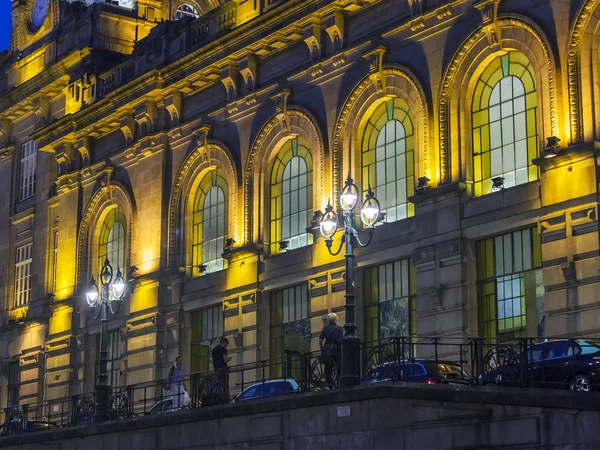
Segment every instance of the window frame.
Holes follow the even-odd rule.
[[[381,211],[386,214],[386,222],[393,222],[414,216],[414,204],[407,199],[415,194],[415,127],[409,112],[409,108],[405,101],[397,97],[385,101],[376,107],[365,124],[360,143],[360,163],[363,192],[370,187],[381,204]],[[391,122],[395,124],[394,138],[389,142],[387,137]],[[395,205],[388,205],[388,195],[391,185],[395,185],[392,191]],[[399,139],[396,134],[399,125],[403,134]],[[393,169],[394,177],[389,176],[388,171]],[[380,138],[382,132],[384,137],[383,146]],[[404,197],[404,201],[399,203],[399,197]],[[395,147],[392,155],[390,146]],[[397,176],[403,169],[403,176]],[[384,176],[379,175],[383,168]],[[393,158],[394,164],[388,164]],[[383,184],[379,184],[381,180],[385,180]],[[378,158],[383,155],[383,160]]]
[[[284,143],[277,153],[271,170],[270,185],[270,254],[279,254],[284,249],[291,250],[312,245],[313,241],[313,235],[305,231],[310,225],[313,213],[313,158],[307,143],[299,137],[295,137]],[[294,161],[300,161],[296,158],[302,159],[306,169],[304,173],[298,171],[296,175],[292,174]],[[300,185],[303,176],[306,180],[306,185]],[[287,233],[285,223],[289,223],[289,230]],[[294,200],[296,201],[297,208],[292,208]],[[305,209],[301,206],[305,196]],[[297,235],[293,231],[293,226],[297,227]],[[284,240],[288,245],[281,246]]]
[[[198,9],[192,4],[187,2],[181,2],[177,7],[175,11],[175,20],[180,20],[187,17],[191,17],[192,19],[196,19],[200,17],[200,13]],[[185,7],[190,8],[192,11],[187,11],[184,9]]]
[[[35,196],[37,169],[37,156],[38,152],[37,145],[33,140],[29,140],[21,144],[19,159],[18,198],[18,202],[23,202]]]
[[[473,184],[472,193],[474,197],[481,197],[492,192],[492,179],[496,177],[504,177],[504,187],[512,187],[539,179],[539,167],[531,162],[539,156],[539,119],[538,90],[533,65],[523,53],[512,51],[493,59],[485,68],[476,83],[473,93],[470,112],[471,124]],[[512,92],[510,98],[502,98],[502,82],[513,76],[523,88],[523,93],[515,96],[514,86],[511,85]],[[493,162],[494,153],[499,156],[503,171],[493,174],[498,164]],[[517,170],[524,170],[527,181],[516,182]],[[500,144],[494,146],[492,128],[498,129]],[[513,170],[504,170],[505,165],[510,159],[510,148],[512,148],[512,156]],[[515,136],[516,130],[521,130],[525,137],[517,140]],[[518,158],[525,158],[525,165],[517,169]],[[498,87],[498,103],[491,103],[496,89]],[[511,124],[510,133],[505,128],[504,124]],[[516,117],[522,114],[523,122],[517,121]],[[514,182],[505,175],[515,176]],[[512,112],[504,117],[504,112],[509,110]],[[519,106],[519,111],[515,113],[515,105]],[[512,141],[508,142],[508,136],[512,134]],[[521,147],[521,153],[517,150],[517,146]],[[503,140],[507,137],[506,146]],[[492,113],[497,110],[498,115]]]
[[[14,286],[13,309],[20,308],[28,305],[31,300],[31,288],[32,250],[32,241],[18,246],[17,245],[15,252],[15,265]]]

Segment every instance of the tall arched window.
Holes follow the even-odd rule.
[[[127,223],[125,215],[122,208],[118,207],[109,211],[100,229],[99,238],[98,265],[97,264],[98,272],[102,268],[105,260],[108,259],[113,269],[113,278],[116,277],[117,270],[119,269],[124,277],[126,273],[125,260]],[[113,295],[111,288],[110,295]]]
[[[312,217],[312,157],[304,141],[298,138],[294,138],[284,144],[276,157],[271,176],[271,254],[278,253],[282,248],[293,249],[312,244],[312,235],[307,233],[306,230]]]
[[[533,68],[527,58],[519,52],[511,52],[497,58],[485,69],[475,88],[472,107],[474,196],[480,196],[492,192],[492,179],[498,177],[504,178],[503,187],[510,187],[538,179],[539,175],[537,166],[532,164],[532,160],[538,157],[538,145],[536,107],[537,101]]]
[[[177,20],[187,17],[198,18],[200,15],[197,9],[192,5],[187,3],[182,3],[184,4],[179,5],[176,11],[175,18]]]
[[[362,187],[365,192],[370,185],[381,205],[381,210],[385,213],[387,222],[392,222],[414,215],[414,205],[408,202],[408,197],[414,195],[414,133],[413,126],[408,113],[408,106],[402,99],[394,98],[386,101],[376,108],[365,127],[362,143]]]
[[[193,243],[192,254],[193,262],[192,275],[197,276],[201,274],[200,266],[205,266],[207,272],[212,272],[224,269],[225,265],[222,255],[227,233],[227,196],[228,192],[226,180],[220,170],[216,169],[204,176],[196,193],[193,208]]]

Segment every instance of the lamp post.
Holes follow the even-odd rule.
[[[93,422],[99,422],[107,420],[109,415],[109,397],[110,387],[107,382],[108,336],[108,313],[117,314],[120,308],[125,292],[125,282],[123,278],[119,266],[113,280],[113,269],[108,259],[106,259],[100,272],[99,279],[101,286],[101,291],[99,291],[96,281],[92,278],[86,297],[87,303],[92,308],[94,319],[101,318],[100,348],[100,364],[96,387],[95,412],[93,418]],[[113,298],[111,298],[110,291],[112,287]],[[112,306],[116,304],[116,309]]]
[[[356,329],[355,318],[354,255],[355,244],[361,247],[366,247],[372,242],[374,227],[380,217],[380,204],[369,187],[366,197],[361,207],[360,214],[361,219],[368,232],[368,240],[363,243],[359,237],[359,232],[354,226],[354,210],[359,199],[358,190],[349,173],[340,197],[340,204],[342,209],[344,233],[340,242],[340,246],[336,252],[332,250],[333,237],[337,230],[339,221],[337,215],[329,203],[319,225],[321,233],[324,238],[328,251],[334,256],[340,253],[344,244],[346,248],[345,257],[345,315],[344,336],[341,342],[341,371],[339,385],[343,387],[359,384],[359,339],[355,334]]]

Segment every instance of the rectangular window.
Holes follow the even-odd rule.
[[[53,240],[52,245],[53,243],[52,264],[52,281],[51,292],[54,293],[56,292],[57,269],[58,257],[58,232],[56,229],[53,233]]]
[[[107,356],[107,384],[112,387],[117,387],[121,385],[121,359],[120,330],[114,330],[109,332],[107,337],[108,341]],[[96,381],[98,376],[100,363],[100,335],[97,336],[96,374]]]
[[[32,261],[31,255],[32,243],[28,243],[28,244],[18,247],[16,251],[15,272],[15,288],[14,303],[13,307],[17,308],[28,304],[30,300],[31,265]]]
[[[366,341],[370,342],[393,337],[410,337],[414,332],[414,322],[415,309],[413,300],[416,295],[415,282],[415,270],[408,258],[368,268],[364,272],[365,327],[366,333]]]
[[[482,240],[477,243],[478,314],[479,324],[479,335],[488,338],[494,338],[501,334],[507,337],[517,334],[529,336],[543,336],[543,297],[544,291],[541,264],[541,239],[535,228],[529,228]]]
[[[18,362],[12,362],[8,364],[7,403],[7,407],[17,406],[19,403],[20,391],[19,386],[19,367]]]
[[[312,330],[309,315],[308,284],[303,284],[272,292],[270,302],[270,353],[272,364],[273,376],[287,376],[293,377],[299,369],[299,356],[311,351]]]
[[[35,192],[36,165],[37,155],[37,144],[31,140],[22,144],[21,148],[20,163],[19,194],[19,201],[23,201],[34,196]]]
[[[210,352],[217,345],[223,336],[224,324],[223,308],[221,304],[192,312],[192,331],[191,354],[191,372],[194,373],[212,370],[212,360]]]

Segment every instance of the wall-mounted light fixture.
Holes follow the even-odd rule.
[[[504,177],[499,177],[492,178],[492,188],[495,189],[503,189],[504,187]]]
[[[429,184],[430,180],[428,177],[424,176],[418,178],[418,183],[416,189],[416,193],[418,194],[426,192],[429,188]]]
[[[544,158],[548,159],[557,156],[562,153],[562,151],[559,146],[559,142],[562,142],[559,138],[555,136],[547,137],[547,143],[544,149]]]

